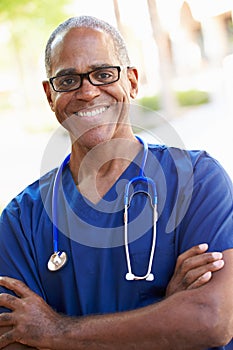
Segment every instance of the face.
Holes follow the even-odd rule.
[[[101,86],[94,86],[84,77],[82,85],[78,90],[67,92],[54,92],[48,81],[43,83],[44,89],[51,108],[55,113],[58,120],[69,131],[73,138],[80,145],[87,148],[91,148],[98,144],[109,140],[116,137],[127,137],[127,135],[132,135],[128,117],[128,111],[130,99],[136,97],[137,91],[137,71],[133,68],[123,68],[121,72],[120,79],[116,82],[109,85]],[[89,72],[101,66],[117,66],[121,65],[115,53],[113,41],[109,35],[100,31],[86,28],[76,28],[71,30],[56,39],[52,46],[51,67],[52,71],[50,76],[56,76],[62,73],[68,74]]]

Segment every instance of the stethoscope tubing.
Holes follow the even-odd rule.
[[[144,173],[146,163],[148,155],[148,144],[143,141],[139,136],[135,136],[143,146],[143,150],[142,161],[139,173],[139,175],[131,179],[125,187],[124,198],[124,237],[125,251],[128,271],[125,276],[127,280],[140,280],[145,279],[151,282],[154,278],[153,272],[151,273],[156,243],[156,236],[157,208],[157,194],[155,182],[150,178],[145,176]],[[153,227],[151,248],[147,271],[144,276],[136,276],[132,271],[128,238],[128,211],[133,195],[144,192],[150,199],[153,212]],[[70,154],[68,154],[58,169],[54,179],[52,195],[52,214],[53,236],[53,253],[48,262],[48,269],[51,271],[57,271],[67,262],[67,256],[65,252],[59,251],[58,246],[58,204],[59,188],[62,176],[62,173],[65,167],[68,163],[70,159]],[[148,184],[148,188],[147,192],[143,190],[133,191],[134,192],[129,196],[130,187],[139,182],[145,182]],[[151,188],[152,194],[148,193]]]
[[[53,233],[53,247],[54,253],[59,253],[58,246],[58,226],[57,228],[58,220],[58,202],[59,188],[63,170],[68,163],[70,159],[70,155],[71,154],[67,155],[65,159],[59,168],[56,174],[53,185],[52,206],[52,213]]]
[[[155,276],[151,273],[152,269],[153,260],[155,252],[157,233],[157,229],[156,225],[158,217],[157,210],[157,192],[155,182],[151,178],[144,176],[145,167],[148,156],[148,144],[143,141],[140,137],[136,136],[137,138],[143,146],[143,155],[139,175],[131,179],[125,187],[124,198],[124,240],[126,259],[128,271],[126,274],[126,280],[142,280],[153,281]],[[148,265],[146,274],[142,276],[135,275],[132,271],[130,255],[129,249],[128,232],[128,210],[130,206],[133,196],[140,193],[143,193],[149,197],[151,204],[153,212],[153,227],[151,247]],[[143,190],[133,190],[133,193],[129,196],[130,186],[135,185],[140,182],[144,182],[148,184],[148,188],[147,191]],[[148,193],[151,188],[152,194]]]
[[[125,187],[124,200],[124,205],[129,205],[133,195],[129,196],[129,190],[131,185],[138,182],[145,182],[151,185],[153,194],[152,196],[150,195],[152,205],[155,206],[157,203],[157,192],[156,187],[154,181],[150,178],[143,176],[139,176],[132,178]],[[141,191],[139,192],[143,192],[147,193],[145,191]]]

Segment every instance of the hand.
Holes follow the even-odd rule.
[[[166,297],[167,297],[179,291],[184,290],[197,288],[207,283],[211,278],[213,272],[219,270],[224,266],[224,262],[222,258],[222,253],[218,252],[210,252],[206,253],[208,246],[207,244],[201,244],[191,248],[182,254],[178,257],[174,273],[167,287],[166,292]]]
[[[18,296],[13,296],[9,294],[5,293],[0,294],[0,306],[12,310],[12,312],[0,314],[0,327],[8,327],[8,330],[0,336],[0,349],[4,348],[10,344],[19,343],[30,346],[34,348],[49,348],[52,340],[56,335],[56,327],[58,327],[58,323],[63,317],[53,311],[51,307],[49,307],[43,299],[33,292],[22,282],[12,278],[6,277],[0,277],[0,285],[12,290]]]

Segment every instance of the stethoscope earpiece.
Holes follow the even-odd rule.
[[[154,279],[154,274],[150,273],[146,278],[147,281],[153,281]]]
[[[144,276],[136,276],[132,273],[128,272],[129,273],[126,273],[125,277],[127,281],[139,280],[143,280],[143,279],[147,281],[153,281],[154,279],[154,274],[150,273],[148,275]]]
[[[127,272],[125,276],[126,280],[130,281],[135,280],[135,275],[131,273],[128,272],[128,274]]]

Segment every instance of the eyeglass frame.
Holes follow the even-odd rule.
[[[92,86],[103,86],[112,84],[116,82],[120,79],[120,74],[122,70],[122,69],[127,68],[127,69],[131,67],[117,66],[101,66],[99,67],[94,69],[94,70],[84,73],[83,73],[63,74],[52,77],[51,77],[48,79],[50,84],[55,92],[69,92],[77,90],[81,88],[83,83],[83,79],[86,78]],[[108,69],[110,68],[116,68],[118,72],[118,75],[116,80],[110,82],[104,83],[99,83],[97,84],[92,82],[89,76],[92,73],[101,69]],[[73,76],[76,75],[80,76],[80,86],[69,90],[56,90],[53,83],[53,80],[60,77],[65,76],[69,76],[69,75]]]

